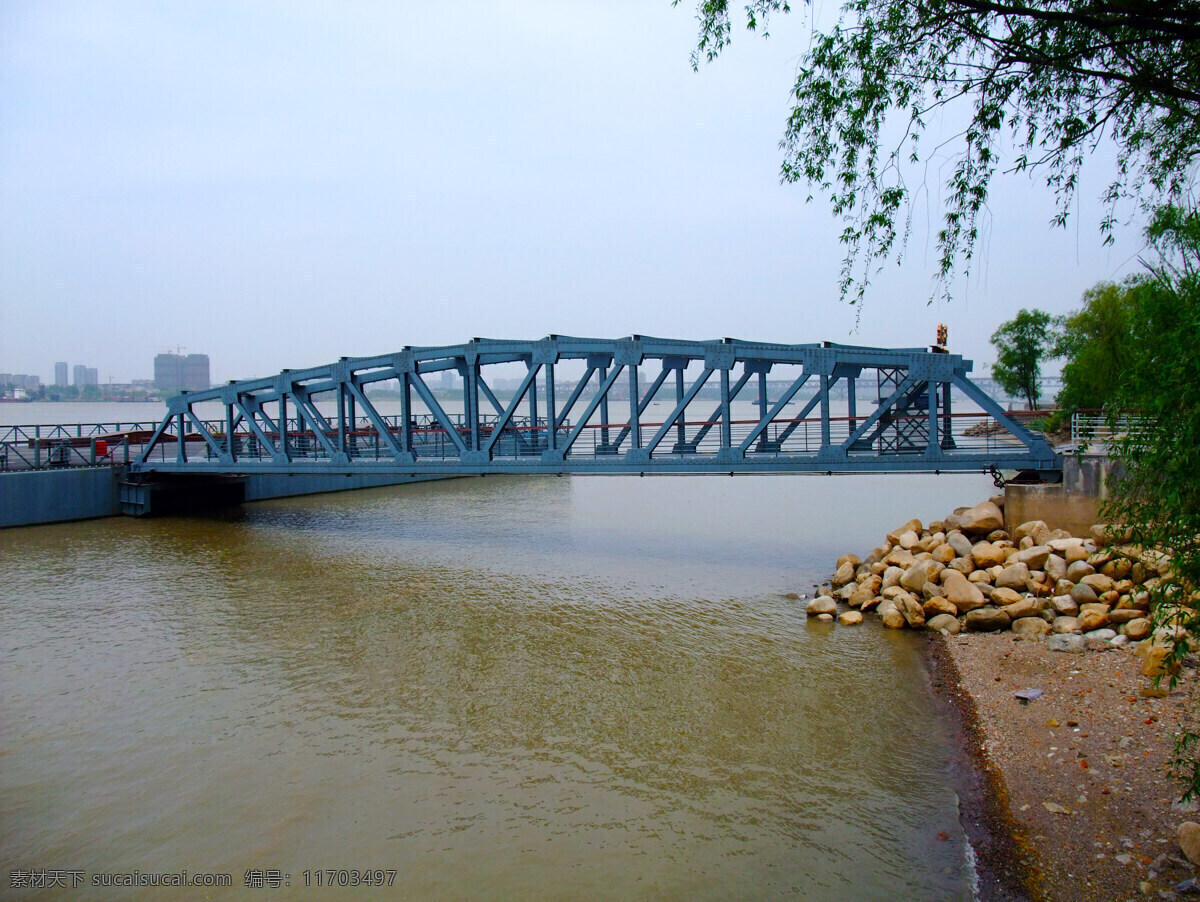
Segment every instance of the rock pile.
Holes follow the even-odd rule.
[[[832,580],[806,608],[807,615],[848,625],[861,622],[865,613],[874,612],[889,629],[924,629],[956,634],[962,630],[984,632],[1007,630],[1027,639],[1045,639],[1060,651],[1076,651],[1141,642],[1146,675],[1157,675],[1167,654],[1167,637],[1152,633],[1151,592],[1170,564],[1164,555],[1120,543],[1105,525],[1095,525],[1086,539],[1051,529],[1042,520],[1023,523],[1010,534],[1004,528],[1003,497],[995,497],[970,508],[960,508],[944,520],[924,526],[916,519],[887,534],[884,543],[863,559],[851,553],[839,558]],[[839,603],[849,608],[838,616]]]

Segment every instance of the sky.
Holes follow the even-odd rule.
[[[840,226],[823,195],[779,180],[789,88],[812,31],[802,14],[775,19],[769,40],[741,31],[722,58],[693,72],[688,58],[698,36],[694,4],[655,0],[488,2],[141,2],[6,0],[0,7],[0,371],[52,377],[55,360],[96,366],[102,382],[151,377],[156,352],[208,353],[215,382],[423,345],[455,344],[475,337],[533,339],[552,334],[616,338],[632,334],[689,339],[736,338],[789,343],[825,341],[886,347],[929,345],[939,322],[948,324],[951,350],[975,360],[978,373],[995,357],[988,336],[1024,306],[1061,314],[1078,308],[1085,288],[1139,270],[1140,230],[1133,222],[1106,248],[1097,231],[1103,171],[1087,170],[1067,229],[1052,229],[1053,198],[1027,174],[997,178],[975,269],[948,302],[932,302],[938,190],[952,163],[933,167],[902,265],[887,264],[860,309],[839,300]]]

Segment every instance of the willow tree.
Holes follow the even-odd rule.
[[[937,275],[945,293],[954,274],[969,270],[993,176],[999,171],[1034,172],[1058,200],[1054,224],[1065,225],[1083,163],[1102,142],[1112,141],[1118,150],[1116,168],[1103,193],[1106,212],[1098,228],[1108,242],[1123,198],[1150,208],[1183,198],[1194,174],[1200,125],[1200,0],[845,0],[837,24],[815,32],[799,63],[783,138],[782,178],[786,182],[806,182],[827,194],[843,226],[842,294],[853,303],[861,299],[878,264],[902,254],[910,225],[913,173],[922,172],[935,155],[951,149],[956,158],[944,189],[942,220],[937,235]],[[790,12],[788,0],[750,0],[740,13],[731,13],[728,0],[698,0],[700,31],[692,65],[715,59],[732,40],[735,16],[743,15],[747,29],[765,32],[773,14]],[[965,125],[955,137],[932,148],[922,141],[932,117],[942,112]]]

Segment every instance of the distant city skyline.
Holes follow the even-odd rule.
[[[149,386],[154,384],[155,359],[166,356],[165,354],[147,355],[147,364],[143,369],[135,371],[135,376],[119,380],[113,374],[102,374],[99,367],[59,360],[49,364],[46,377],[36,370],[30,373],[0,372],[0,383],[18,376],[23,380],[28,379],[36,380],[36,385],[55,386],[115,384]],[[205,354],[185,355],[180,359],[193,358],[195,366],[203,365],[206,380],[211,384],[209,357]],[[4,362],[0,360],[0,369],[16,369],[4,366]]]

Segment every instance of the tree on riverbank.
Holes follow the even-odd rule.
[[[1039,172],[1058,203],[1054,224],[1064,225],[1084,161],[1103,140],[1118,146],[1117,167],[1103,195],[1107,213],[1099,226],[1106,237],[1116,223],[1116,204],[1127,197],[1151,207],[1182,197],[1189,185],[1200,140],[1200,0],[1160,0],[1152,4],[1083,0],[844,0],[838,25],[815,32],[801,59],[791,93],[792,107],[781,144],[783,181],[804,181],[826,193],[843,226],[842,294],[853,303],[861,299],[878,263],[902,253],[909,230],[912,198],[925,185],[910,186],[906,174],[921,171],[957,141],[959,151],[947,181],[942,226],[937,235],[938,277],[946,294],[951,276],[969,269],[994,172]],[[731,41],[733,26],[728,0],[698,0],[699,37],[692,64],[714,60]],[[920,142],[929,121],[959,108],[966,125],[958,135],[926,151]],[[772,14],[790,12],[789,0],[749,0],[744,7],[746,28],[765,33]]]
[[[1067,358],[1062,371],[1063,386],[1055,400],[1066,416],[1078,410],[1101,410],[1113,403],[1129,363],[1130,338],[1139,303],[1139,295],[1146,291],[1147,275],[1129,277],[1120,284],[1101,283],[1084,293],[1082,309],[1066,317],[1055,351],[1056,356]]]
[[[992,368],[992,376],[1008,396],[1025,396],[1030,410],[1037,410],[1040,396],[1040,370],[1042,362],[1052,355],[1057,342],[1057,320],[1044,311],[1022,309],[1014,319],[1003,324],[992,334],[990,340],[997,350],[997,359]]]
[[[1200,375],[1197,371],[1200,350],[1200,213],[1168,206],[1157,213],[1147,233],[1158,259],[1150,265],[1150,277],[1133,292],[1126,360],[1107,413],[1114,430],[1130,412],[1135,418],[1126,435],[1116,441],[1114,451],[1126,470],[1104,515],[1130,531],[1134,545],[1166,551],[1171,557],[1170,573],[1151,590],[1157,604],[1156,624],[1172,642],[1168,671],[1174,673],[1200,634]],[[1200,736],[1194,726],[1177,736],[1175,770],[1186,786],[1186,798],[1200,793]]]

